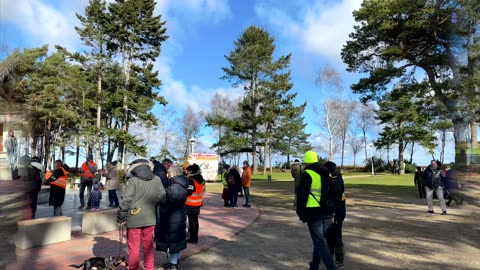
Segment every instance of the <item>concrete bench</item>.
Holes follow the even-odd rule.
[[[114,231],[120,229],[116,221],[117,213],[117,209],[116,209],[101,210],[93,212],[87,212],[83,214],[82,223],[82,233],[94,235],[107,232]]]
[[[58,216],[57,217],[41,218],[29,220],[17,221],[18,230],[15,236],[15,243],[17,248],[24,249],[46,245],[71,240],[71,229],[72,217]]]

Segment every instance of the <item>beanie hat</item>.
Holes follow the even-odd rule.
[[[200,173],[200,167],[198,165],[194,163],[193,165],[188,166],[186,170],[189,171],[193,172],[191,173],[193,174]]]
[[[182,169],[185,169],[190,166],[190,163],[187,161],[185,161],[182,165]]]
[[[310,164],[318,162],[318,156],[316,152],[312,151],[308,151],[304,154],[303,161],[304,163],[309,164]]]
[[[323,165],[328,169],[330,173],[332,173],[336,171],[336,164],[334,162],[330,161],[327,162]]]

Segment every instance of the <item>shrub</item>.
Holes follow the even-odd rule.
[[[405,163],[405,173],[415,173],[417,169],[416,168],[415,166],[411,164]]]

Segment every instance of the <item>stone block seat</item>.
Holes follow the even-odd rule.
[[[117,213],[118,210],[115,208],[113,209],[109,209],[92,212],[84,212],[82,220],[82,233],[94,235],[117,230],[120,229],[116,221]]]
[[[70,240],[71,238],[72,218],[65,216],[59,216],[55,217],[41,218],[36,219],[17,221],[18,230],[14,237],[15,241],[16,247],[20,249],[26,249]]]

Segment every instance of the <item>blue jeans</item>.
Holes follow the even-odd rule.
[[[243,187],[244,192],[246,201],[246,204],[250,204],[251,203],[250,196],[249,187]]]
[[[337,269],[332,256],[329,251],[326,242],[325,234],[327,230],[331,225],[331,219],[319,219],[317,220],[308,221],[307,223],[314,246],[312,263],[311,261],[310,266],[310,270],[318,270],[321,261],[323,261],[328,270],[335,270]]]

